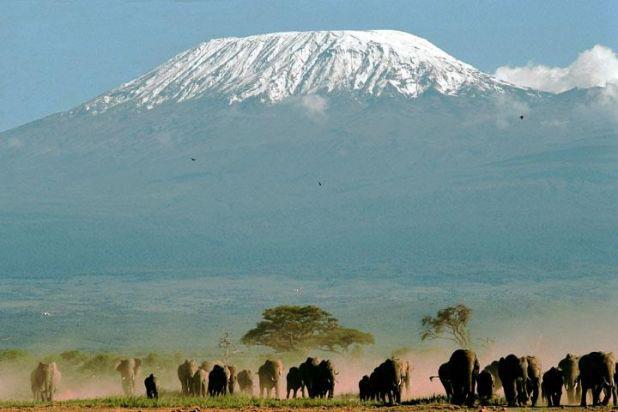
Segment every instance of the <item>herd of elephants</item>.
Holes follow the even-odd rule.
[[[447,400],[453,404],[473,406],[477,400],[482,406],[492,402],[496,392],[502,388],[508,406],[536,406],[540,398],[544,399],[548,406],[560,406],[564,387],[570,404],[579,402],[581,406],[586,406],[589,391],[594,405],[607,405],[612,397],[615,406],[618,400],[616,384],[618,380],[615,355],[610,352],[592,352],[582,356],[568,354],[555,366],[550,368],[543,373],[541,363],[537,357],[509,355],[491,363],[481,370],[477,355],[472,350],[458,349],[452,353],[448,361],[439,366],[436,377],[443,385]],[[187,360],[178,366],[177,372],[183,396],[215,396],[233,394],[237,388],[244,394],[253,395],[255,382],[262,397],[280,397],[279,388],[283,383],[284,366],[280,360],[267,360],[257,370],[257,377],[248,369],[237,371],[235,367],[218,362],[204,362],[200,364],[192,360]],[[377,401],[392,404],[401,402],[402,392],[409,391],[412,369],[409,362],[396,358],[389,358],[376,367],[370,374],[362,377],[358,384],[360,400],[365,401]],[[300,365],[289,368],[286,375],[287,397],[333,398],[337,373],[331,361],[310,357]],[[57,364],[53,363],[39,363],[31,375],[31,386],[35,400],[52,401],[61,377]],[[135,396],[136,381],[141,371],[141,361],[137,359],[127,359],[117,362],[116,369],[120,374],[123,391],[128,396]],[[159,398],[159,380],[151,373],[144,381],[147,398]]]

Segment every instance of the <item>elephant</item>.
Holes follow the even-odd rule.
[[[225,367],[227,368],[229,373],[228,384],[228,393],[230,394],[234,394],[236,383],[237,382],[236,367],[235,367],[231,365],[226,365]]]
[[[253,395],[254,379],[253,374],[250,370],[244,369],[238,373],[237,377],[237,381],[241,392],[249,395]]]
[[[305,394],[302,377],[300,371],[299,367],[291,367],[288,372],[286,376],[286,389],[287,391],[286,398],[289,399],[291,393],[293,396],[293,398],[297,398],[298,391],[301,390],[301,395],[304,399]]]
[[[154,374],[150,374],[144,381],[144,385],[146,389],[146,394],[147,398],[152,399],[158,399],[159,395],[159,386],[158,379]]]
[[[401,390],[403,383],[401,365],[396,360],[389,358],[377,367],[374,370],[370,376],[369,379],[375,398],[384,402],[388,399],[388,404],[401,403]]]
[[[315,398],[315,383],[317,372],[318,365],[321,363],[320,359],[315,357],[308,357],[304,362],[300,364],[299,369],[301,377],[302,385],[302,392],[305,393],[306,388],[307,394],[310,398]]]
[[[61,374],[55,362],[48,363],[48,364],[40,362],[31,374],[31,389],[35,401],[45,401],[49,402],[53,401],[59,384],[61,380]]]
[[[192,381],[193,377],[197,371],[198,367],[197,363],[193,360],[186,360],[178,367],[177,372],[178,377],[181,383],[181,391],[183,395],[190,395],[192,388]]]
[[[206,396],[208,392],[209,378],[209,372],[201,367],[197,369],[197,370],[192,378],[190,394],[194,396],[202,397]]]
[[[117,372],[119,372],[121,376],[121,382],[123,390],[125,396],[132,397],[135,393],[135,384],[136,380],[140,373],[141,369],[142,361],[139,359],[131,358],[118,361],[115,368]]]
[[[258,369],[258,374],[260,390],[260,396],[264,398],[264,393],[269,399],[274,388],[276,398],[279,398],[279,390],[280,382],[283,371],[283,363],[279,360],[266,360],[264,364]]]
[[[438,370],[438,375],[429,377],[431,382],[437,377],[440,381],[444,388],[447,402],[451,402],[453,392],[450,380],[449,370],[449,366],[448,362],[444,362],[446,363],[441,364]]]
[[[580,372],[581,396],[580,406],[585,407],[587,402],[586,397],[589,389],[592,393],[593,406],[598,406],[601,392],[605,390],[605,396],[602,402],[603,405],[608,405],[611,396],[616,407],[618,399],[614,377],[616,368],[615,355],[611,352],[607,353],[603,352],[591,352],[591,353],[581,356],[579,360],[578,365]]]
[[[542,389],[542,395],[546,400],[548,407],[559,407],[561,402],[562,392],[562,388],[564,384],[564,379],[563,370],[553,367],[543,374],[541,387]]]
[[[526,356],[528,367],[528,378],[526,382],[526,396],[525,400],[526,404],[529,396],[533,407],[535,407],[537,403],[539,397],[541,386],[541,374],[542,368],[540,360],[534,356]]]
[[[449,380],[452,388],[452,403],[458,405],[473,405],[475,397],[475,385],[479,373],[480,367],[476,354],[472,351],[465,349],[459,349],[454,351],[449,360],[448,365]]]
[[[393,359],[398,363],[401,374],[402,382],[400,386],[400,393],[403,394],[405,389],[406,394],[410,394],[411,371],[411,367],[409,362],[395,358]]]
[[[494,388],[494,381],[493,376],[490,371],[485,369],[478,374],[477,383],[477,392],[479,400],[482,405],[488,405],[493,398]]]
[[[500,359],[499,364],[498,373],[503,386],[505,396],[508,406],[512,407],[517,406],[524,406],[527,399],[528,362],[527,357],[517,357],[514,353]]]
[[[502,383],[500,379],[498,371],[499,365],[499,361],[495,360],[485,367],[484,370],[488,371],[492,376],[494,384],[494,390],[497,391],[501,389],[502,387]]]
[[[334,396],[335,381],[335,377],[337,373],[335,369],[330,360],[322,360],[318,366],[317,371],[316,380],[314,390],[314,395],[317,397],[326,397],[330,399]]]
[[[228,391],[229,387],[230,372],[228,368],[219,364],[215,364],[211,370],[208,375],[208,395],[213,396],[226,395]]]
[[[370,379],[368,375],[364,375],[359,382],[358,387],[359,385],[359,397],[361,401],[368,401],[372,399],[373,399],[373,391],[371,387],[371,384]]]
[[[208,373],[212,370],[213,366],[216,364],[222,365],[222,363],[217,361],[213,362],[207,361],[203,361],[198,367],[204,370]]]
[[[578,364],[579,360],[579,356],[568,353],[558,364],[558,368],[562,371],[564,384],[567,394],[567,399],[570,405],[579,402],[581,395],[581,386],[579,382],[579,368]]]

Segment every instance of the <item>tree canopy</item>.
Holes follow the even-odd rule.
[[[471,339],[468,325],[471,318],[472,310],[462,303],[457,305],[445,308],[438,311],[435,317],[428,315],[422,318],[421,340],[434,339],[440,339],[449,340],[454,342],[463,348],[470,348],[471,344]]]
[[[289,306],[285,305],[267,309],[262,314],[263,320],[257,323],[256,327],[248,331],[241,340],[244,345],[261,345],[273,348],[276,352],[296,352],[317,349],[332,352],[346,351],[354,345],[374,344],[374,339],[372,335],[358,330],[340,326],[338,320],[329,313],[316,306]]]

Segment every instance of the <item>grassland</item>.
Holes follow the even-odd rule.
[[[112,397],[89,399],[79,399],[47,403],[28,401],[0,401],[0,410],[15,411],[79,411],[83,410],[112,411],[127,410],[131,411],[146,410],[173,412],[197,412],[207,409],[213,411],[238,410],[256,412],[277,412],[292,411],[296,412],[329,410],[338,412],[383,410],[388,411],[408,411],[412,412],[431,411],[447,411],[465,409],[447,404],[440,398],[428,398],[405,402],[401,405],[390,406],[372,402],[360,402],[356,396],[339,396],[333,399],[295,399],[285,400],[252,398],[240,396],[231,396],[212,398],[205,398],[183,397],[176,394],[163,395],[159,400],[153,400],[142,397],[129,398],[125,397]],[[502,411],[507,410],[502,406],[497,404],[487,407],[477,407],[471,409]],[[575,406],[564,406],[556,409],[567,409],[571,411],[585,410]],[[508,411],[529,410],[528,408],[515,408]],[[594,408],[600,411],[613,409],[607,406],[606,408]],[[539,407],[535,411],[543,411],[551,408]]]

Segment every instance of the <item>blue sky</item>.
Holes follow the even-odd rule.
[[[566,66],[576,59],[578,53],[599,44],[618,50],[618,1],[478,1],[304,0],[87,0],[79,1],[57,0],[36,1],[0,0],[0,130],[5,130],[58,111],[66,110],[146,71],[181,51],[211,38],[279,31],[339,29],[398,29],[424,37],[458,58],[490,73],[502,65],[522,66],[531,61],[552,66]]]

